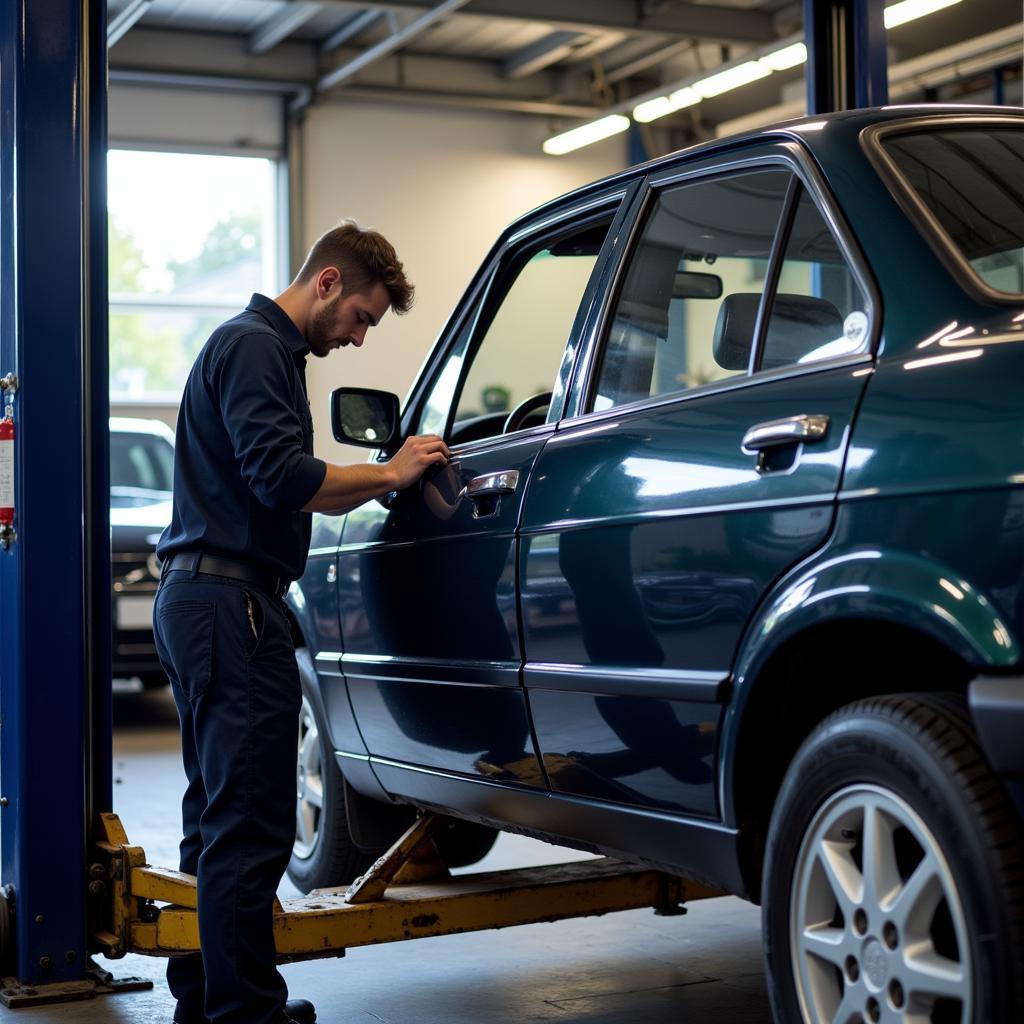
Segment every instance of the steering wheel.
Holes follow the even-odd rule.
[[[529,415],[536,411],[549,405],[552,398],[552,392],[546,392],[529,397],[520,403],[510,412],[505,421],[502,430],[503,435],[519,430]]]

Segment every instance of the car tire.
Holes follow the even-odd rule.
[[[1020,821],[1006,793],[984,759],[962,701],[948,696],[907,695],[871,699],[847,706],[819,724],[789,765],[772,814],[763,873],[763,935],[771,1006],[777,1024],[842,1020],[927,1020],[937,1024],[981,1024],[1024,1020],[1024,870]]]
[[[434,837],[435,844],[441,858],[448,868],[460,868],[475,864],[488,854],[493,847],[499,834],[498,830],[488,826],[472,822],[448,818]]]
[[[296,838],[287,870],[288,877],[302,892],[345,884],[362,874],[375,860],[375,854],[360,851],[353,841],[346,812],[343,777],[331,750],[314,667],[308,649],[300,647],[295,653],[302,689],[297,766]]]

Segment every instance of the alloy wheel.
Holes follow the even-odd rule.
[[[918,814],[896,794],[876,785],[858,784],[834,792],[819,808],[805,833],[796,860],[790,911],[791,958],[796,989],[805,1021],[838,1024],[898,1022],[902,1024],[968,1024],[972,1019],[972,968],[964,913],[955,881],[937,840]]]
[[[315,716],[308,698],[304,695],[300,712],[296,777],[296,836],[293,848],[294,855],[303,861],[311,857],[317,846],[320,836],[324,794],[319,733]]]

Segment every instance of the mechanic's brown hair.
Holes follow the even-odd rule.
[[[391,307],[396,314],[403,314],[411,308],[414,296],[414,287],[406,278],[403,267],[393,246],[377,231],[361,228],[354,220],[345,219],[318,239],[311,248],[296,278],[298,283],[307,283],[326,267],[337,267],[341,273],[344,292],[357,294],[366,293],[377,281],[384,285],[389,295]]]

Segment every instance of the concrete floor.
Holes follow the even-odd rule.
[[[345,958],[290,965],[282,968],[293,996],[314,1000],[321,1024],[683,1024],[722,1021],[731,1024],[772,1024],[764,989],[758,910],[734,898],[695,903],[685,917],[659,918],[646,911],[352,950]],[[179,798],[184,785],[173,703],[166,692],[115,695],[115,804],[132,842],[143,846],[151,863],[176,866]],[[0,1009],[0,1019],[17,1024],[151,1024],[170,1022],[174,1006],[163,982],[164,962],[135,955],[115,962],[99,961],[116,974],[151,978],[156,984],[151,992],[109,996],[82,1003],[12,1011]],[[518,837],[502,836],[480,868],[495,869],[578,859],[579,854]],[[298,894],[286,879],[279,892],[282,898]]]

